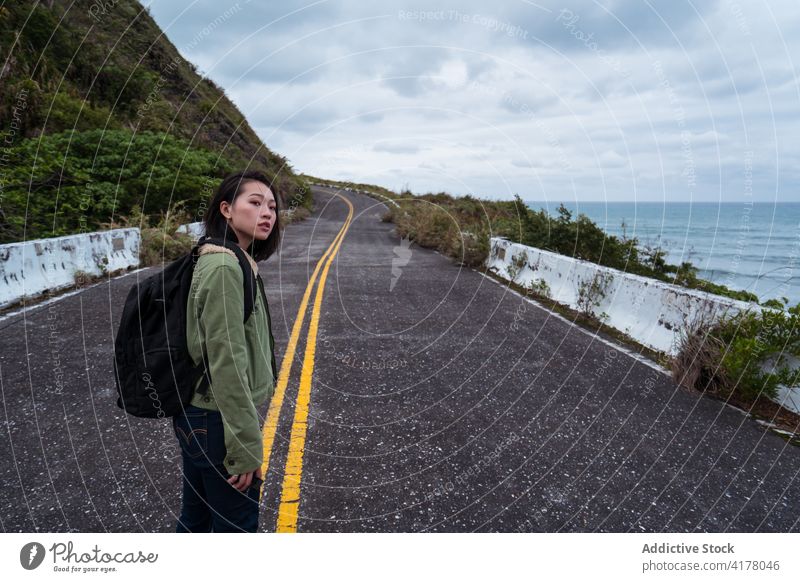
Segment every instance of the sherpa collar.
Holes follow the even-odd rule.
[[[229,254],[238,260],[236,253],[232,250],[226,247],[210,243],[206,243],[200,248],[199,255],[202,255],[212,253],[224,252]],[[259,272],[257,263],[255,261],[247,252],[243,250],[244,253],[251,265],[255,274],[258,275]]]

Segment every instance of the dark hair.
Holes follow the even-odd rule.
[[[273,184],[263,173],[256,171],[246,171],[230,174],[222,180],[204,216],[205,234],[210,237],[227,239],[239,244],[238,238],[233,228],[230,227],[225,217],[221,212],[220,207],[221,202],[225,201],[232,205],[246,183],[257,181],[269,186],[275,197],[276,211],[275,224],[266,240],[254,240],[250,247],[246,249],[256,262],[265,260],[278,250],[280,244],[281,230],[280,212],[281,204],[279,193],[273,188]]]

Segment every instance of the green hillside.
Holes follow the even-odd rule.
[[[0,243],[91,231],[138,210],[155,217],[176,203],[182,203],[192,221],[199,219],[220,178],[232,170],[247,168],[265,171],[286,204],[310,207],[311,197],[284,157],[268,150],[221,88],[198,74],[195,65],[183,59],[143,6],[135,0],[99,3],[95,0],[0,1]]]

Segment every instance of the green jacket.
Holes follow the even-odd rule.
[[[243,276],[242,269],[233,251],[219,245],[205,244],[201,249],[195,268],[187,308],[187,342],[190,355],[197,366],[201,364],[203,346],[207,355],[211,384],[205,396],[196,392],[191,401],[192,405],[202,408],[221,411],[226,451],[224,466],[232,476],[252,471],[261,466],[263,458],[261,425],[257,408],[274,394],[276,371],[272,369],[273,346],[270,342],[268,311],[261,294],[257,292],[253,311],[247,322],[243,324],[244,310]],[[257,263],[245,252],[259,280]]]

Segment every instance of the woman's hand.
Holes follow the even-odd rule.
[[[251,485],[254,477],[262,480],[262,469],[260,467],[254,471],[242,474],[235,475],[228,479],[228,482],[238,490],[242,492],[246,491]]]

